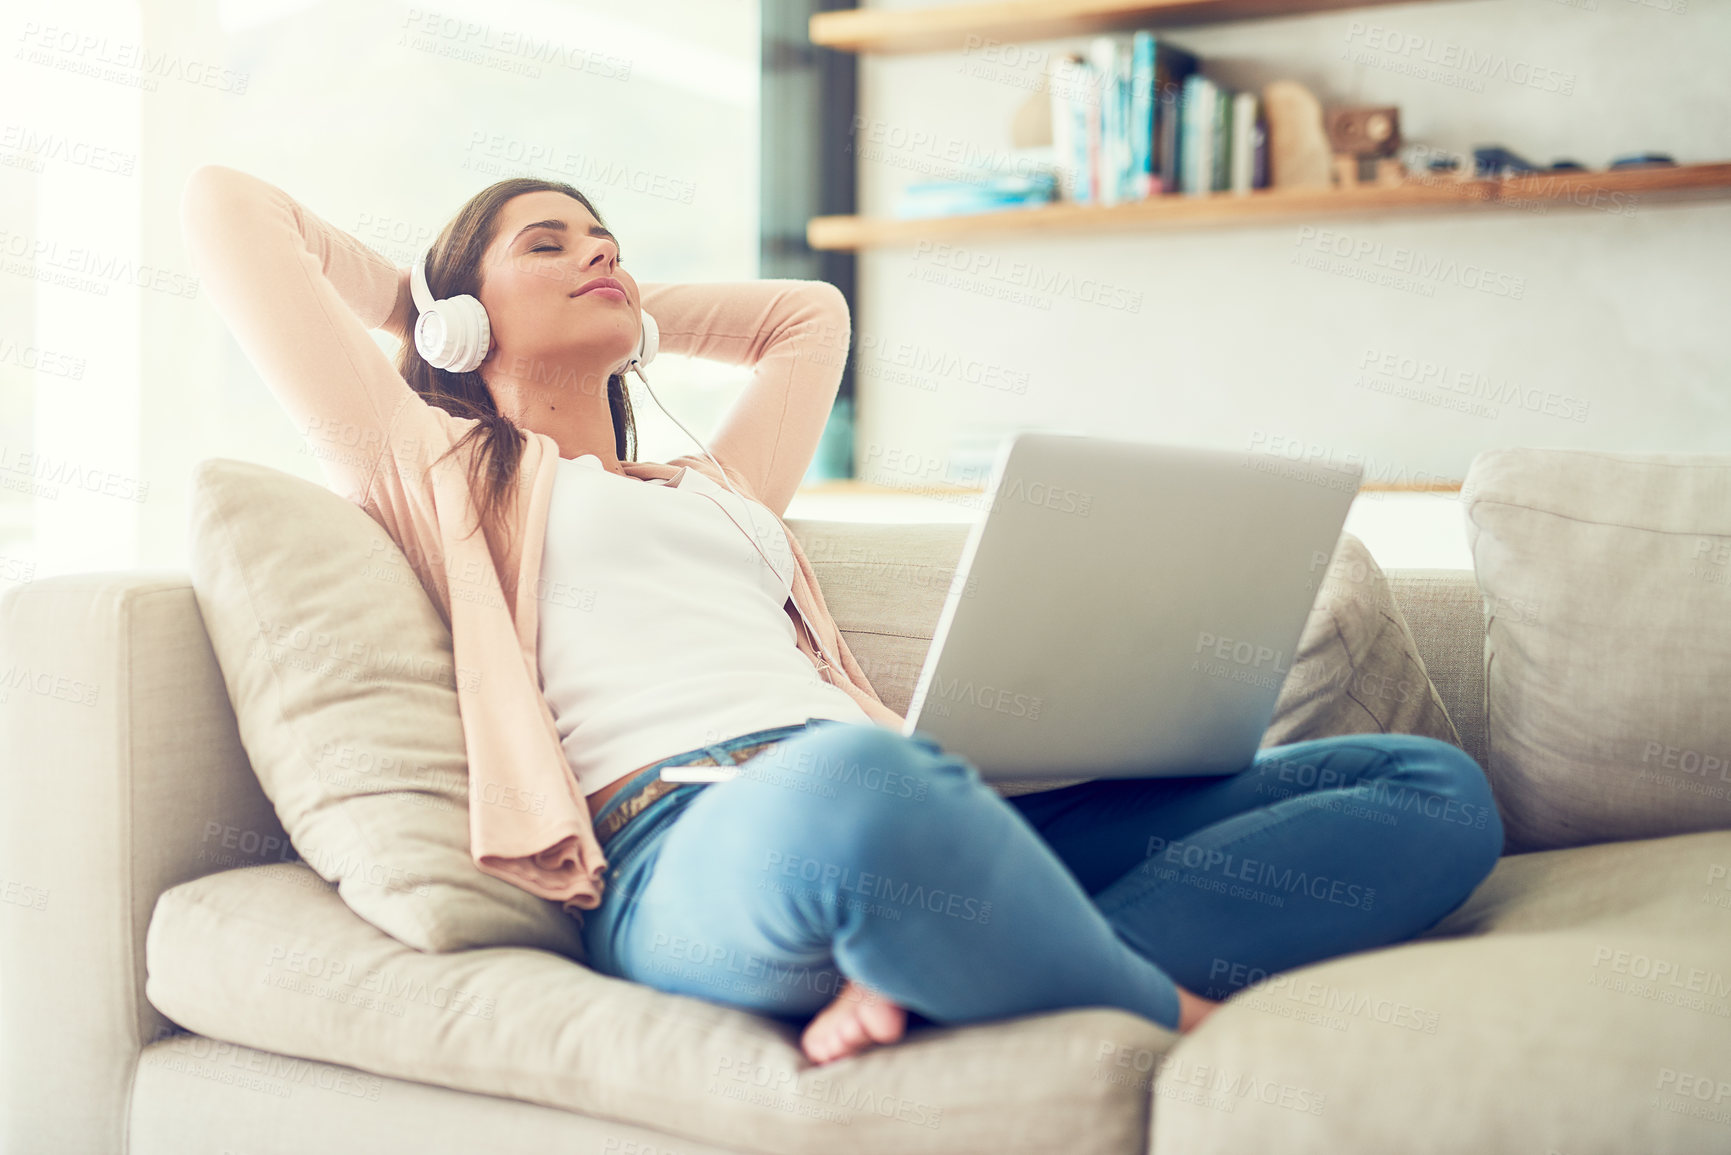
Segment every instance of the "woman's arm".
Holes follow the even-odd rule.
[[[383,327],[401,339],[412,309],[406,273],[348,233],[329,224],[274,185],[237,169],[206,163],[190,172],[181,195],[181,225],[188,249],[217,309],[265,382],[311,445],[331,486],[364,508],[394,420],[406,405],[430,408],[405,382],[367,331]]]
[[[813,458],[843,376],[851,334],[849,312],[844,294],[827,282],[783,279],[724,283],[640,283],[642,306],[659,325],[662,351],[753,367],[752,378],[721,420],[708,445],[716,458],[745,477],[761,501],[779,516],[784,513]]]

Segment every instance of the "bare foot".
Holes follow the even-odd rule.
[[[819,1011],[803,1031],[801,1041],[802,1050],[814,1063],[821,1064],[854,1055],[874,1045],[892,1043],[902,1038],[906,1025],[906,1010],[876,992],[850,979],[830,1004]]]
[[[1209,1015],[1220,1007],[1221,1002],[1200,997],[1181,987],[1177,987],[1180,1006],[1179,1034],[1187,1033],[1195,1029]]]

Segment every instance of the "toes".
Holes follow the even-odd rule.
[[[802,1043],[807,1054],[814,1062],[824,1063],[849,1056],[863,1049],[869,1042],[862,1024],[851,1015],[828,1009],[808,1028]]]
[[[814,1062],[825,1062],[833,1047],[834,1040],[830,1022],[821,1014],[806,1027],[801,1040],[802,1048]]]
[[[900,1007],[886,1002],[873,1008],[862,1016],[863,1027],[876,1043],[892,1043],[900,1039],[905,1030],[906,1014]]]
[[[876,1044],[891,1043],[900,1039],[905,1030],[906,1011],[867,987],[850,981],[831,1004],[822,1009],[808,1025],[801,1037],[802,1049],[814,1063],[824,1063],[854,1055]]]

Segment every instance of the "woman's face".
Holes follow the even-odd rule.
[[[492,345],[487,364],[527,384],[605,392],[608,375],[634,352],[640,338],[640,293],[634,278],[621,267],[617,241],[579,201],[553,190],[523,193],[506,202],[497,218],[497,231],[484,259],[478,297],[488,314]],[[602,287],[607,277],[619,283],[619,290]]]

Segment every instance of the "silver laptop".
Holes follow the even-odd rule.
[[[971,530],[907,714],[904,735],[919,730],[973,763],[987,779],[1234,774],[1251,764],[1362,477],[1362,466],[1339,469],[1262,453],[1216,450],[1026,431],[1004,440],[994,464],[989,511]]]

